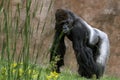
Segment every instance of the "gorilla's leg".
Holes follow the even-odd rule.
[[[86,46],[85,48],[85,46],[79,49],[82,49],[80,51],[82,52],[78,53],[77,59],[79,66],[79,70],[78,71],[80,75],[85,77],[90,78],[94,75],[96,75],[97,79],[98,77],[99,79],[100,75],[101,77],[104,71],[104,66],[101,65],[96,63],[96,61],[94,61],[93,56],[92,50],[88,47]]]

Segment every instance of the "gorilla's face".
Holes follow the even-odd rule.
[[[66,34],[68,34],[69,33],[72,26],[72,24],[73,20],[72,20],[70,15],[69,12],[63,9],[58,9],[56,12],[55,16],[56,22],[56,24],[59,26],[56,26],[57,28],[61,30]]]

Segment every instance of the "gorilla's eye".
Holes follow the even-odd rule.
[[[69,22],[66,20],[65,20],[61,22],[60,25],[64,25],[67,24],[68,26]]]

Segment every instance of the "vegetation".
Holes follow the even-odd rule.
[[[55,72],[51,72],[50,68],[51,64],[47,67],[43,67],[42,65],[38,65],[37,62],[38,56],[40,52],[39,48],[42,46],[38,45],[37,49],[34,49],[37,47],[33,47],[37,44],[32,44],[31,40],[33,37],[34,31],[37,35],[38,31],[37,29],[40,27],[40,21],[38,22],[35,30],[34,30],[32,25],[35,24],[31,21],[35,18],[35,16],[38,10],[38,1],[40,0],[34,0],[36,5],[33,6],[35,6],[34,8],[30,5],[32,5],[32,0],[26,0],[25,9],[25,20],[21,21],[21,6],[19,3],[16,5],[15,12],[12,12],[11,0],[0,0],[0,80],[86,80],[85,78],[81,78],[79,75],[71,73],[70,71],[65,71],[59,74]],[[117,78],[111,77],[105,76],[107,77],[102,78],[102,80],[118,80]],[[52,0],[51,1],[49,5],[47,13],[49,12],[54,1]],[[42,30],[40,36],[44,31],[44,30],[46,22],[45,20],[43,27],[42,25]],[[40,14],[43,7],[43,3],[41,3],[40,6]],[[32,53],[31,52],[31,47],[33,48]],[[31,8],[33,9],[31,12]]]
[[[61,73],[56,73],[55,71],[53,72],[50,71],[49,68],[44,68],[39,65],[34,64],[30,64],[30,62],[26,69],[24,69],[24,65],[23,63],[19,63],[15,62],[11,63],[9,69],[6,63],[8,62],[0,62],[1,63],[0,66],[1,64],[0,69],[0,80],[88,80],[85,78],[81,77],[77,74],[75,74],[66,69],[67,70]],[[119,78],[113,77],[105,76],[100,79],[101,80],[119,80]],[[94,78],[93,76],[92,80],[96,80],[95,76]]]

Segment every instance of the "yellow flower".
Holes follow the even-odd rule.
[[[47,80],[53,79],[57,79],[59,75],[58,73],[54,71],[55,72],[51,72],[49,76],[47,76]]]
[[[58,75],[53,76],[56,78],[58,78]]]
[[[17,63],[15,61],[12,65],[11,63],[11,67],[13,68],[17,67]]]
[[[52,78],[51,74],[50,76],[47,76],[47,80],[53,79]]]
[[[20,68],[19,71],[19,76],[22,76],[24,72],[22,68]]]
[[[23,65],[23,62],[21,62],[20,65]]]
[[[38,71],[29,69],[28,71],[28,75],[32,75],[30,76],[34,79],[38,77],[39,72]]]
[[[13,74],[17,71],[15,69],[12,70]]]
[[[33,73],[32,76],[33,74],[32,78],[37,78],[39,73],[38,71],[34,70],[31,72]]]
[[[54,71],[55,72],[51,72],[51,75],[56,78],[57,78],[59,74],[58,73]]]
[[[29,69],[28,72],[28,74],[31,74],[32,72],[33,71]]]
[[[32,75],[33,80],[34,79],[38,77],[38,74],[33,74],[35,75]]]

